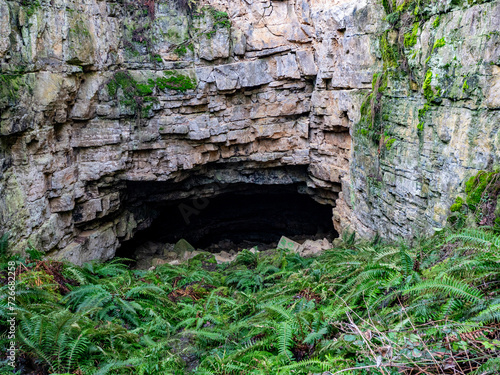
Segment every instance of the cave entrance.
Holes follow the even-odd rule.
[[[328,238],[332,240],[338,236],[332,225],[332,206],[318,203],[310,195],[298,193],[301,189],[298,184],[278,185],[236,184],[214,195],[196,199],[179,199],[164,201],[152,198],[155,194],[151,192],[143,194],[154,202],[135,199],[136,210],[140,210],[143,216],[147,213],[150,217],[147,229],[138,231],[132,239],[123,243],[116,255],[133,258],[135,250],[147,242],[173,244],[183,238],[195,248],[214,252],[231,250],[238,251],[256,246],[261,250],[275,248],[282,235],[297,240]],[[129,190],[148,191],[136,184]]]

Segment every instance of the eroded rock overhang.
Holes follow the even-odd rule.
[[[1,133],[3,160],[2,177],[2,229],[10,231],[17,248],[22,250],[28,243],[52,255],[77,262],[113,257],[119,244],[150,224],[146,216],[138,217],[124,205],[128,193],[127,182],[170,182],[175,185],[194,176],[207,182],[183,194],[210,195],[211,182],[217,174],[222,184],[252,183],[265,185],[299,183],[301,192],[334,209],[341,194],[343,180],[348,178],[352,123],[356,120],[362,90],[370,86],[373,57],[369,34],[360,35],[352,5],[333,7],[331,2],[317,4],[306,1],[299,3],[278,1],[249,4],[245,1],[213,4],[218,11],[227,13],[232,26],[221,25],[210,7],[196,16],[196,26],[184,10],[159,2],[156,7],[154,17],[131,11],[124,4],[109,2],[67,2],[65,11],[45,3],[31,15],[13,2],[2,2],[1,6],[11,8],[6,20],[11,26],[7,33],[14,37],[2,44],[3,68],[13,70],[16,62],[26,65],[18,86],[22,89],[3,106]],[[343,42],[358,49],[351,60],[340,59]],[[381,10],[363,4],[359,17]],[[331,220],[339,231],[342,223]]]

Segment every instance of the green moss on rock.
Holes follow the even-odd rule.
[[[155,84],[154,82],[140,83],[135,80],[128,71],[120,71],[115,73],[112,79],[107,84],[108,94],[112,97],[118,98],[121,105],[131,109],[136,115],[147,116],[149,112],[152,108],[154,103],[158,101],[153,95]]]
[[[187,51],[187,47],[184,45],[180,45],[182,46],[179,46],[174,49],[174,53],[181,57],[186,55]]]
[[[440,21],[440,16],[438,15],[434,21],[432,26],[434,27],[432,28],[436,28],[439,27]]]
[[[196,79],[178,72],[170,70],[164,72],[164,77],[161,77],[156,80],[156,84],[158,88],[162,90],[169,89],[180,91],[184,92],[191,89],[196,89],[197,85]]]
[[[468,82],[467,84],[467,79],[465,79],[463,84],[462,87],[462,92],[465,92],[468,88],[469,90]]]
[[[477,175],[473,176],[466,182],[465,187],[465,191],[467,195],[466,202],[469,207],[474,212],[481,202],[485,194],[488,194],[490,187],[494,187],[500,179],[500,172],[498,171],[488,172],[484,171],[480,171]]]
[[[19,84],[19,76],[16,75],[0,74],[0,108],[3,108],[7,106],[15,104],[18,98]]]
[[[404,35],[404,46],[408,48],[413,46],[416,44],[417,40],[417,36],[419,25],[419,23],[414,23],[412,30],[412,31]]]
[[[385,68],[394,67],[392,68],[398,67],[399,53],[397,45],[389,42],[388,37],[388,30],[381,35],[379,40],[380,48]]]
[[[386,146],[385,144],[387,150],[390,150],[391,149],[393,145],[396,140],[397,139],[390,139],[386,142]]]
[[[188,263],[198,261],[215,264],[217,263],[215,257],[212,253],[207,252],[203,252],[199,254],[198,254],[188,261]]]
[[[432,89],[431,84],[433,74],[431,70],[427,70],[423,84],[423,93],[425,98],[429,101],[431,101],[434,96],[434,93]]]
[[[445,38],[441,38],[437,40],[436,40],[433,46],[432,51],[433,51],[438,48],[443,47],[446,43],[444,39]]]
[[[450,210],[453,212],[458,212],[460,211],[462,207],[464,202],[462,198],[461,197],[457,197],[454,204],[450,207]]]

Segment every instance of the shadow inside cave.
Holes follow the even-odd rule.
[[[138,232],[131,240],[124,241],[116,256],[134,258],[135,249],[147,242],[162,243],[175,243],[183,238],[196,248],[214,252],[222,250],[239,250],[256,246],[260,249],[275,248],[281,236],[285,236],[298,240],[326,238],[332,240],[338,236],[332,225],[332,206],[320,204],[308,195],[299,193],[297,184],[278,185],[237,184],[228,191],[224,191],[212,197],[194,199],[182,199],[167,201],[136,201],[135,206],[148,213],[153,218],[148,228]]]

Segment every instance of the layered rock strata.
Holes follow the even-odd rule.
[[[112,258],[120,244],[151,223],[146,214],[139,217],[126,205],[130,182],[167,182],[179,187],[172,196],[187,198],[216,193],[215,185],[227,187],[237,183],[278,184],[301,184],[301,191],[333,207],[333,224],[339,232],[348,226],[366,236],[379,232],[390,238],[444,225],[448,208],[465,177],[498,163],[499,85],[499,2],[431,9],[428,21],[417,25],[414,45],[403,49],[412,77],[396,74],[402,59],[387,59],[387,47],[396,48],[399,37],[390,33],[383,4],[373,1],[294,0],[284,1],[208,1],[193,11],[169,1],[120,2],[89,0],[81,1],[0,1],[1,116],[0,131],[0,230],[9,231],[17,250],[30,244],[53,255],[77,262]],[[362,105],[372,90],[374,73],[386,72],[385,89],[377,97],[377,127],[383,126],[383,141],[378,145],[369,137]],[[424,88],[430,87],[436,97],[428,101]],[[443,37],[446,44],[435,48],[435,41]],[[427,102],[429,106],[420,119],[418,114]]]

